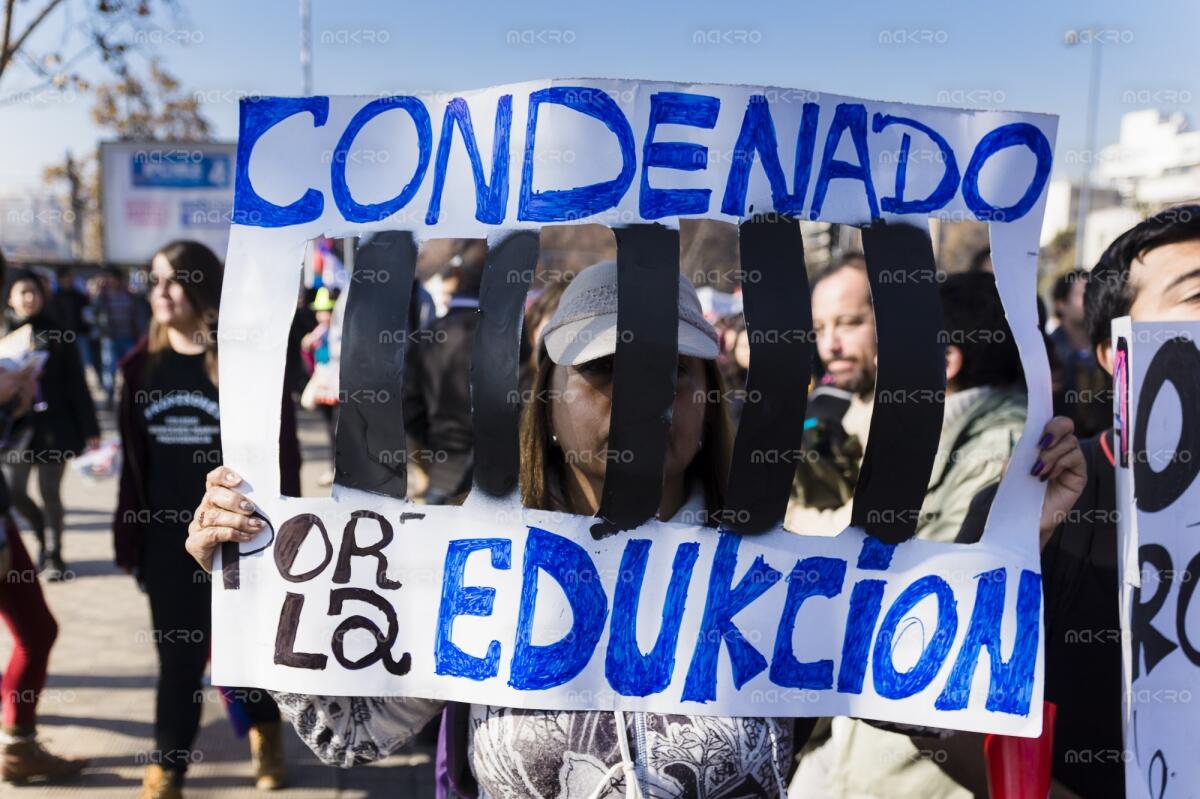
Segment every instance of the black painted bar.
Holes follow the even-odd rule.
[[[499,497],[506,496],[517,487],[519,478],[520,368],[520,343],[525,300],[538,259],[539,238],[536,232],[523,231],[510,234],[489,251],[480,291],[480,318],[474,340],[471,371],[472,418],[474,433],[474,485],[489,495]]]
[[[881,221],[861,229],[874,306],[878,345],[878,372],[869,435],[854,499],[852,522],[886,543],[899,543],[913,537],[938,446],[942,426],[945,383],[945,345],[942,339],[943,321],[932,242],[927,231],[907,224],[888,224]]]
[[[796,469],[795,458],[787,456],[800,451],[813,358],[812,317],[801,230],[795,219],[777,216],[754,218],[741,224],[740,239],[743,309],[750,340],[751,360],[745,389],[746,395],[734,445],[728,481],[723,526],[743,534],[760,533],[783,523]]]
[[[674,396],[677,364],[679,252],[679,232],[656,224],[640,224],[616,229],[618,277],[618,336],[613,373],[611,416],[606,471],[597,523],[591,530],[596,537],[634,528],[654,517],[660,504],[668,433]]]
[[[402,406],[402,379],[417,250],[411,232],[389,231],[376,234],[358,250],[343,322],[340,361],[340,405],[335,448],[335,480],[338,485],[372,492],[396,498],[407,496],[406,445]]]

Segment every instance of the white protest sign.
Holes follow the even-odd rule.
[[[419,239],[473,236],[499,246],[511,232],[555,224],[601,223],[620,231],[690,217],[742,223],[757,215],[911,227],[927,239],[927,217],[988,220],[997,284],[1025,367],[1030,419],[1013,457],[1032,464],[1039,431],[1050,416],[1048,367],[1036,319],[1036,255],[1057,121],[1048,115],[970,111],[869,101],[788,89],[607,80],[529,82],[469,92],[397,97],[258,98],[243,102],[234,212],[221,312],[221,409],[226,462],[246,478],[271,530],[227,556],[214,582],[214,682],[331,695],[408,695],[529,708],[638,710],[731,716],[846,715],[1028,736],[1040,734],[1043,660],[1038,522],[1043,486],[1024,469],[1008,470],[979,544],[883,543],[854,526],[830,539],[777,529],[755,536],[654,521],[596,541],[592,518],[522,508],[516,496],[495,498],[476,488],[462,508],[415,505],[395,496],[338,486],[329,500],[278,497],[278,402],[303,248],[311,237],[407,230]],[[394,456],[367,433],[363,451],[378,463]],[[372,397],[350,396],[346,406],[365,412]],[[880,377],[888,373],[881,335]]]
[[[1200,695],[1200,615],[1193,613],[1200,570],[1200,353],[1200,323],[1168,322],[1135,323],[1125,318],[1113,322],[1115,435],[1118,525],[1122,555],[1121,607],[1125,673],[1126,795],[1156,799],[1177,795],[1192,795],[1200,780],[1200,766],[1194,754],[1194,743],[1200,735],[1200,718],[1193,704]]]
[[[175,239],[194,239],[221,253],[227,248],[232,207],[236,151],[234,143],[202,143],[136,142],[102,142],[100,149],[105,260],[127,263],[146,263],[165,242]]]

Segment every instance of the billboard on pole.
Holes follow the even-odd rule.
[[[116,262],[145,262],[167,241],[182,238],[201,240],[223,258],[227,247],[232,204],[236,144],[229,142],[191,143],[158,142],[106,142],[101,144],[102,208],[104,223],[104,258]]]

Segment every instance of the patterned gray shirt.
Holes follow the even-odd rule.
[[[756,797],[785,798],[785,780],[793,754],[793,719],[707,717],[629,712],[622,714],[632,759],[626,764],[617,731],[618,714],[606,711],[538,711],[479,705],[471,705],[468,752],[473,774],[480,785],[480,799],[536,798],[541,799],[613,799],[641,795],[649,799],[737,799]],[[278,693],[275,700],[305,742],[323,762],[344,767],[377,760],[402,747],[444,706],[440,701],[408,698],[323,697]],[[636,780],[637,786],[627,784],[627,772]]]

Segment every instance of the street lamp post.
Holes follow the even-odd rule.
[[[1091,50],[1086,130],[1086,144],[1083,175],[1081,181],[1078,205],[1075,241],[1075,265],[1083,268],[1083,252],[1088,214],[1090,209],[1091,193],[1091,177],[1092,163],[1096,156],[1095,147],[1099,97],[1099,87],[1102,50],[1098,27],[1090,27],[1080,31],[1069,31],[1064,39],[1068,48],[1084,42],[1091,45]]]
[[[310,0],[299,0],[300,24],[300,61],[302,72],[302,96],[310,96],[313,90],[312,81],[311,27],[311,9]]]

